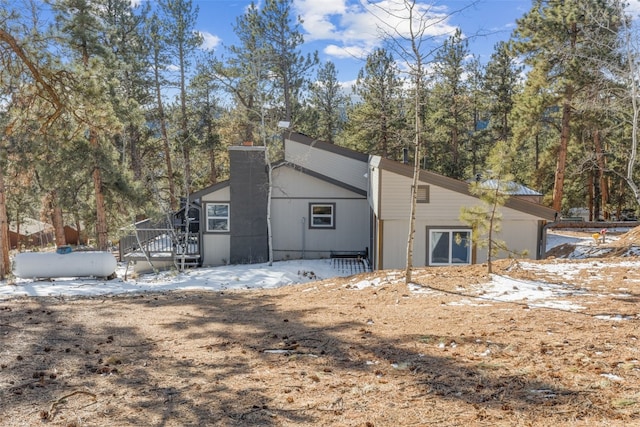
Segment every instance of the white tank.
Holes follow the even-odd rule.
[[[83,251],[79,252],[60,253],[40,252],[26,252],[17,254],[14,259],[14,276],[21,278],[48,278],[71,277],[108,277],[113,275],[117,266],[116,258],[110,252],[88,251]]]

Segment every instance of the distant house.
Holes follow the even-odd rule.
[[[491,189],[495,190],[498,186],[502,186],[501,190],[503,190],[511,197],[515,197],[533,202],[539,204],[542,202],[543,194],[538,192],[523,185],[512,181],[502,183],[493,179],[489,179],[481,181],[481,187],[487,189]]]
[[[198,228],[189,231],[198,234],[189,240],[198,242],[198,251],[189,252],[204,266],[266,262],[269,258],[269,232],[272,237],[273,260],[308,258],[353,257],[366,258],[374,269],[392,269],[405,267],[413,167],[402,163],[364,154],[293,132],[284,134],[284,158],[272,164],[270,210],[271,229],[267,220],[269,179],[264,147],[242,145],[229,147],[230,179],[200,190],[189,197],[190,209],[197,209]],[[469,192],[468,183],[423,170],[420,174],[413,261],[415,266],[482,263],[487,255],[471,242],[471,228],[459,220],[461,208],[479,204],[480,200]],[[556,211],[520,197],[511,197],[502,209],[503,216],[501,237],[512,250],[526,251],[531,258],[543,258],[544,225],[556,218]]]
[[[18,222],[10,222],[9,231],[10,247],[13,249],[19,248],[23,246],[28,247],[43,247],[51,244],[55,244],[55,236],[53,227],[51,225],[35,219],[27,217]]]

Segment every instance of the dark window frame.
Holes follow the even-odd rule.
[[[467,227],[453,226],[438,226],[436,227],[427,227],[426,232],[426,265],[435,266],[466,265],[473,265],[473,236],[472,229]],[[448,261],[447,263],[441,262],[433,262],[432,239],[432,233],[436,232],[448,233],[447,249],[448,253],[447,255]],[[454,249],[452,244],[454,241],[456,232],[467,233],[468,240],[466,244],[466,253],[468,261],[466,262],[454,262],[453,251]],[[455,246],[460,247],[460,245]]]
[[[309,202],[309,229],[316,229],[320,230],[325,229],[336,229],[336,202]],[[331,213],[329,214],[314,213],[314,207],[331,207]],[[314,218],[327,218],[328,216],[330,219],[330,225],[319,225],[314,222]]]

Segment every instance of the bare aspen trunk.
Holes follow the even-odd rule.
[[[607,178],[605,174],[606,163],[599,131],[595,129],[594,138],[594,145],[596,152],[596,158],[598,166],[598,178],[600,187],[601,205],[604,215],[604,220],[609,220],[611,215],[608,208],[609,198],[609,192]]]
[[[409,12],[409,19],[411,50],[416,61],[412,69],[415,86],[415,139],[413,176],[411,190],[410,215],[406,256],[405,283],[408,287],[412,280],[413,257],[417,201],[417,188],[419,179],[420,165],[420,150],[422,127],[422,80],[423,76],[422,57],[419,46],[420,35],[423,31],[414,32],[413,22],[415,0],[407,4]]]
[[[628,67],[628,74],[627,79],[629,82],[632,113],[632,130],[631,151],[629,155],[627,166],[627,172],[625,180],[632,191],[636,202],[640,205],[640,189],[634,180],[634,171],[637,158],[638,140],[637,136],[638,132],[638,121],[640,118],[640,107],[638,104],[638,86],[637,82],[638,72],[636,61],[637,51],[633,50],[631,29],[627,27],[625,30],[625,40],[626,60]],[[622,9],[622,2],[620,6]]]
[[[417,190],[419,173],[420,157],[420,137],[422,127],[421,116],[421,78],[420,74],[416,74],[415,81],[416,81],[415,120],[415,139],[413,176],[412,180],[410,209],[409,228],[406,257],[405,280],[407,287],[412,280],[413,254],[415,231],[415,227],[417,203]],[[419,64],[418,69],[421,70],[421,64]]]
[[[415,233],[416,210],[417,206],[417,190],[419,171],[419,156],[420,152],[419,147],[419,134],[416,133],[415,147],[414,169],[411,190],[411,201],[408,239],[406,257],[405,282],[408,286],[412,280],[413,252]]]

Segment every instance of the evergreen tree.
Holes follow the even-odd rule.
[[[203,187],[215,184],[218,180],[218,159],[222,154],[222,146],[219,131],[219,121],[221,114],[218,94],[219,88],[216,80],[211,79],[210,72],[215,61],[211,54],[207,54],[197,62],[196,73],[191,80],[189,88],[189,110],[191,118],[190,125],[191,133],[197,140],[197,147],[201,150],[202,156],[196,156],[208,160],[205,164],[197,163],[197,169],[203,171],[208,169],[209,174],[200,173],[198,177],[194,177],[194,186]]]
[[[310,92],[310,107],[317,115],[314,128],[318,130],[308,134],[312,136],[327,142],[334,143],[337,134],[342,130],[344,123],[343,115],[347,100],[346,96],[341,93],[341,87],[337,77],[337,72],[334,64],[328,60],[318,71],[316,81],[311,85]]]
[[[120,127],[114,120],[114,116],[109,102],[107,85],[108,79],[105,64],[110,53],[99,37],[106,32],[103,23],[99,18],[100,5],[93,0],[61,0],[53,5],[59,31],[66,36],[65,41],[68,47],[68,51],[76,61],[75,71],[77,78],[73,93],[76,97],[76,105],[83,107],[80,115],[76,113],[82,125],[87,126],[89,149],[91,156],[90,167],[94,186],[96,243],[99,250],[106,250],[108,246],[108,229],[103,177],[103,171],[112,166],[101,162],[109,160],[109,156],[105,154],[109,147],[104,144],[104,139],[109,136],[107,129],[114,130]]]
[[[152,81],[149,74],[149,44],[145,32],[145,26],[150,8],[147,2],[134,9],[129,0],[108,0],[99,12],[105,24],[104,44],[110,51],[110,63],[105,64],[109,73],[110,91],[115,112],[124,126],[123,132],[114,136],[114,145],[119,149],[122,164],[130,168],[135,179],[140,182],[143,178],[143,154],[146,142],[145,118],[142,109],[150,106],[153,101]]]
[[[434,139],[438,142],[433,144],[431,152],[427,154],[429,158],[429,164],[434,170],[450,177],[459,179],[464,178],[466,169],[469,162],[464,146],[467,141],[467,136],[473,121],[471,100],[465,76],[466,70],[466,60],[469,54],[467,41],[463,37],[459,30],[445,42],[443,46],[436,55],[434,65],[434,87],[430,92],[433,106],[430,115],[431,126],[434,130]]]
[[[163,21],[157,13],[153,13],[147,21],[146,26],[148,31],[147,35],[150,46],[150,56],[149,60],[152,76],[155,99],[155,108],[149,119],[156,124],[157,130],[163,154],[166,185],[166,191],[164,191],[160,183],[162,177],[157,175],[160,168],[151,167],[147,180],[150,186],[155,188],[155,194],[162,199],[162,194],[167,193],[168,209],[175,211],[178,206],[174,170],[173,151],[168,129],[169,127],[164,97],[164,90],[168,84],[165,74],[170,65],[170,57],[166,48]]]
[[[493,261],[501,251],[509,255],[526,255],[508,248],[504,240],[500,239],[499,235],[501,230],[502,216],[501,210],[509,198],[514,184],[513,177],[508,171],[512,168],[512,163],[517,154],[507,141],[499,141],[492,151],[488,159],[488,169],[482,178],[470,183],[470,193],[479,197],[481,204],[461,209],[460,220],[472,227],[472,242],[477,248],[487,248],[487,273],[492,274]]]
[[[309,83],[309,74],[319,62],[317,52],[303,55],[300,48],[305,41],[300,30],[301,21],[299,17],[295,18],[291,16],[293,0],[266,0],[261,12],[258,28],[260,37],[262,38],[267,49],[267,62],[266,67],[275,77],[272,83],[277,104],[281,107],[281,120],[289,122],[291,127],[295,127],[298,121],[297,115],[301,104],[302,93],[307,87]]]
[[[491,99],[487,94],[485,88],[485,70],[479,59],[474,57],[469,63],[467,80],[468,84],[471,113],[472,114],[470,128],[467,133],[466,149],[469,154],[471,166],[466,171],[465,176],[470,176],[475,178],[483,168],[487,157],[493,142],[488,128],[491,116],[490,110],[491,106]]]
[[[486,67],[484,78],[484,88],[489,98],[489,108],[490,118],[489,129],[492,135],[493,141],[508,141],[512,135],[512,126],[510,122],[510,116],[514,106],[514,97],[519,91],[519,77],[522,70],[521,66],[516,65],[515,59],[509,50],[507,42],[499,42],[495,47],[490,59]]]
[[[581,0],[567,1],[535,0],[530,11],[517,21],[514,45],[516,51],[524,56],[525,63],[531,68],[529,75],[534,76],[547,97],[552,102],[545,107],[557,106],[560,110],[559,141],[553,191],[553,208],[560,211],[562,207],[567,162],[576,98],[583,88],[593,82],[594,76],[609,59],[611,50],[602,46],[612,46],[607,41],[616,36],[593,19],[594,15],[600,15],[600,11],[609,10],[611,14],[615,12],[612,8],[609,0]]]
[[[190,153],[194,142],[189,132],[187,109],[187,75],[191,72],[192,52],[202,44],[202,36],[195,30],[199,7],[193,7],[191,0],[160,0],[159,4],[165,18],[165,45],[168,49],[171,56],[177,60],[179,97],[180,112],[179,119],[179,130],[177,138],[178,146],[181,148],[184,162],[184,187],[185,195],[189,194],[192,188],[191,165],[191,158]]]
[[[256,100],[267,97],[267,94],[259,94],[258,90],[268,78],[266,65],[267,47],[261,32],[260,12],[256,5],[252,2],[243,15],[237,18],[234,31],[239,40],[239,44],[227,47],[228,56],[215,64],[212,78],[217,79],[221,86],[232,96],[235,105],[232,129],[240,136],[231,136],[230,138],[234,143],[253,141],[260,139],[255,129],[260,121],[260,109]]]
[[[386,158],[401,159],[404,135],[407,130],[407,120],[404,114],[402,82],[392,54],[384,49],[380,48],[375,50],[367,57],[365,66],[358,74],[358,78],[354,87],[354,94],[360,101],[348,110],[348,120],[346,126],[346,136],[349,145],[363,152],[382,156]]]

